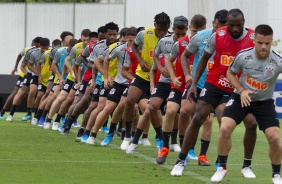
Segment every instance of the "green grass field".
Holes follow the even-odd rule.
[[[149,138],[152,144],[150,147],[138,146],[135,154],[129,155],[119,149],[121,142],[120,137],[116,136],[112,143],[107,147],[101,147],[99,143],[105,137],[105,133],[99,132],[94,146],[76,142],[75,140],[77,129],[73,128],[71,133],[67,136],[61,136],[58,131],[46,130],[37,126],[33,126],[28,122],[22,122],[21,118],[26,114],[22,113],[16,113],[14,117],[14,121],[9,123],[4,120],[0,120],[0,184],[7,183],[97,183],[105,184],[120,183],[140,184],[174,183],[189,183],[193,184],[210,183],[210,178],[215,172],[214,164],[217,153],[217,144],[218,124],[214,120],[213,131],[213,135],[207,156],[212,164],[210,167],[202,167],[198,166],[196,161],[190,161],[182,177],[174,177],[170,176],[170,172],[177,158],[178,153],[170,153],[164,165],[159,165],[154,162],[157,155],[154,139],[155,134],[153,128],[150,129]],[[271,167],[268,155],[268,146],[263,133],[258,130],[258,137],[252,164],[253,170],[257,177],[256,179],[246,179],[241,176],[240,172],[243,160],[243,146],[242,142],[244,133],[244,125],[239,125],[236,129],[233,135],[233,147],[228,159],[228,174],[222,182],[224,184],[236,184],[240,183],[257,184],[271,183]],[[200,147],[200,141],[198,141],[195,150],[198,154]]]

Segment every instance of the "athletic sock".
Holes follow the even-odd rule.
[[[90,130],[86,130],[85,128],[83,135],[85,135],[89,136],[90,134]]]
[[[138,144],[139,140],[140,136],[141,138],[142,132],[145,131],[138,128],[137,129],[134,136],[133,135],[133,139],[132,143],[134,144]]]
[[[97,133],[92,132],[90,136],[91,137],[92,137],[96,138],[97,134]]]
[[[34,114],[36,114],[38,110],[38,108],[34,108]]]
[[[125,135],[126,138],[131,138],[131,131],[132,121],[128,121],[130,122],[125,122],[126,126]]]
[[[228,155],[224,156],[220,155],[218,155],[218,160],[220,164],[220,167],[224,167],[222,168],[226,169],[226,167]]]
[[[31,109],[33,108],[27,108],[27,115],[31,115]]]
[[[246,167],[250,167],[251,165],[252,159],[248,159],[244,158],[242,169]]]
[[[56,116],[55,122],[60,122],[60,121],[62,117],[62,115],[58,114],[57,113],[57,118]]]
[[[273,178],[275,174],[279,174],[280,175],[281,164],[278,165],[272,164],[272,176]]]
[[[148,134],[143,133],[142,135],[142,139],[148,138]]]
[[[210,142],[211,141],[208,141],[201,139],[201,146],[200,155],[206,155]]]
[[[131,131],[131,136],[134,137],[136,131]]]
[[[163,130],[163,143],[164,141],[163,147],[169,148],[169,141],[171,133],[172,132],[164,132]]]
[[[187,155],[188,154],[179,153],[178,160],[183,160],[184,161],[186,159]],[[177,161],[176,165],[178,163]]]
[[[44,110],[41,117],[45,119],[49,111],[49,110],[44,109]]]
[[[181,148],[184,140],[184,135],[179,135],[179,140],[180,146]]]
[[[34,117],[35,118],[39,119],[42,115],[43,112],[44,111],[39,108],[37,112]]]
[[[118,129],[116,130],[121,131],[122,127],[122,123],[123,125],[122,120],[122,118],[118,123]]]
[[[51,120],[53,119],[47,118],[46,118],[45,122],[50,123],[51,123]]]
[[[1,111],[1,115],[2,117],[5,113],[5,110],[3,108]]]
[[[11,110],[10,115],[13,116],[15,111],[16,111],[16,110],[18,106],[17,105],[13,105]]]
[[[78,130],[77,137],[81,137],[83,134],[85,129],[83,127],[79,127],[81,128]]]
[[[177,144],[177,139],[178,129],[173,129],[173,131],[171,133],[171,144]]]
[[[113,134],[116,129],[117,124],[115,124],[111,122],[111,123],[108,135],[110,134],[114,135]]]
[[[160,126],[155,128],[154,128],[157,135],[157,139],[158,137],[161,141],[163,139],[162,134],[162,127]]]

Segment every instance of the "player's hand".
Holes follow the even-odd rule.
[[[191,102],[193,102],[193,97],[197,98],[197,87],[195,85],[191,85],[187,92],[187,94],[186,99],[190,101]]]
[[[11,74],[13,77],[16,72],[17,74],[17,69],[16,68],[12,70]]]
[[[42,77],[40,76],[38,76],[38,84],[41,84],[42,82]]]
[[[71,73],[71,74],[74,80],[76,80],[76,77],[74,72]]]
[[[170,76],[170,75],[168,71],[165,67],[162,66],[158,68],[160,72],[164,77],[169,78]]]
[[[192,82],[193,79],[191,74],[187,74],[186,76],[185,74],[185,79],[187,86],[189,86],[193,83]]]
[[[244,89],[244,90],[241,91],[240,96],[241,102],[241,106],[244,107],[250,106],[250,104],[251,100],[250,95],[254,93],[253,91]]]
[[[143,72],[150,72],[149,64],[143,60],[139,63],[141,68]]]
[[[93,83],[93,79],[90,85],[89,84],[90,92],[93,93],[94,92],[95,84],[96,86],[95,80]]]
[[[180,88],[182,84],[183,83],[179,81],[181,78],[181,76],[177,77],[176,77],[172,79],[172,81],[173,83],[176,88]]]
[[[65,82],[63,77],[60,77],[59,82],[60,87],[62,87],[63,86]]]

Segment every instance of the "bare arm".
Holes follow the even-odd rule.
[[[77,82],[81,81],[81,76],[82,78],[81,73],[80,71],[79,73],[80,68],[79,70],[80,65],[74,64],[73,66],[73,70],[76,77]]]
[[[142,59],[139,51],[138,46],[134,41],[132,45],[132,50],[134,54],[140,65],[141,69],[145,72],[149,72],[150,70],[147,62],[146,62]]]
[[[17,57],[16,62],[14,68],[11,73],[12,76],[13,74],[14,76],[15,72],[17,72],[18,65],[22,57],[21,53],[19,53]]]
[[[122,76],[129,80],[133,80],[134,77],[132,75],[129,71],[129,67],[122,66]]]
[[[68,57],[66,57],[65,61],[65,65],[68,70],[74,79],[76,79],[76,77],[72,67],[70,58]]]
[[[27,73],[25,61],[26,63],[25,59],[23,62],[22,60],[22,64],[20,66],[21,71],[23,71],[26,76]]]
[[[27,62],[28,69],[34,73],[34,74],[38,75],[38,71],[34,68],[33,64],[29,62]]]
[[[152,91],[155,86],[155,82],[156,70],[151,69],[150,72],[150,91]]]
[[[187,85],[191,85],[192,81],[192,77],[190,71],[190,63],[189,59],[193,54],[188,51],[185,48],[185,50],[181,56],[181,64],[183,72],[185,76],[185,80],[187,84]]]
[[[59,72],[58,67],[56,63],[52,62],[51,67],[53,73],[56,73],[54,74],[58,76],[59,79],[61,76]]]
[[[176,58],[172,58],[170,55],[166,61],[166,65],[172,81],[175,87],[177,88],[181,87],[182,83],[182,82],[179,81],[180,77],[176,77],[175,75],[173,63],[175,59]]]
[[[167,69],[163,66],[162,66],[158,56],[154,53],[156,52],[153,52],[153,56],[154,62],[155,62],[157,67],[163,76],[168,78],[169,77],[169,73]]]

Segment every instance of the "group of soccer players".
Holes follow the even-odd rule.
[[[232,62],[237,54],[244,53],[243,60],[247,63],[257,62],[256,57],[263,61],[270,56],[261,54],[246,54],[244,49],[252,48],[259,49],[256,45],[256,38],[260,35],[257,45],[264,45],[262,50],[267,50],[269,43],[268,36],[272,36],[272,29],[266,25],[259,25],[255,31],[244,26],[245,21],[243,12],[237,8],[229,11],[223,9],[215,13],[211,28],[206,28],[206,18],[199,14],[194,15],[189,22],[185,16],[176,16],[171,23],[170,16],[163,12],[158,14],[154,17],[154,27],[142,28],[129,27],[119,30],[119,26],[115,22],[110,22],[99,28],[97,32],[92,32],[88,29],[82,30],[81,37],[77,40],[71,32],[65,31],[60,36],[61,40],[57,39],[53,41],[51,48],[49,38],[34,37],[31,47],[24,48],[18,56],[12,74],[16,72],[22,56],[20,76],[13,91],[7,100],[0,114],[0,118],[4,119],[5,112],[10,111],[5,121],[13,121],[13,115],[27,95],[27,115],[21,119],[25,121],[30,120],[32,125],[37,125],[46,129],[59,130],[61,135],[68,135],[72,126],[80,127],[75,140],[94,145],[99,130],[106,131],[107,135],[100,145],[108,146],[116,133],[124,139],[120,147],[128,154],[133,154],[140,142],[145,146],[151,145],[147,134],[151,123],[156,133],[155,137],[156,145],[159,151],[155,161],[159,164],[163,164],[170,151],[181,152],[171,173],[174,176],[181,176],[188,159],[197,159],[200,166],[211,166],[206,156],[211,138],[213,117],[215,113],[221,127],[219,137],[219,154],[216,163],[216,174],[210,179],[214,182],[221,182],[227,171],[226,166],[228,154],[231,146],[230,136],[236,125],[244,120],[246,130],[244,138],[245,155],[241,172],[245,178],[255,178],[251,165],[256,139],[256,131],[257,125],[265,133],[270,145],[270,157],[273,170],[272,177],[273,183],[281,183],[280,171],[281,163],[281,147],[279,137],[279,123],[275,115],[275,110],[263,95],[269,96],[277,74],[281,72],[278,67],[281,61],[281,56],[276,53],[271,52],[270,67],[261,68],[267,77],[250,78],[255,74],[242,71],[240,82],[236,81],[236,75],[240,70],[249,68]],[[262,115],[262,104],[252,104],[252,98],[267,105],[273,112],[266,117]],[[201,136],[201,148],[199,156],[195,154],[194,149],[201,124],[203,128]],[[242,77],[254,88],[249,88],[245,85],[239,85]],[[267,87],[261,80],[265,80],[271,78],[272,83]],[[234,109],[239,108],[242,100],[242,110],[234,114]],[[78,126],[77,119],[83,113],[82,122]],[[234,126],[221,125],[223,121],[231,124],[235,122]],[[239,105],[232,107],[233,102],[239,99]],[[111,122],[108,129],[107,123],[110,115]],[[161,111],[165,107],[164,121]],[[239,95],[235,100],[231,99],[235,94]],[[171,25],[173,33],[167,32]],[[229,145],[227,151],[223,146]],[[177,134],[179,138],[179,146],[177,142]],[[186,35],[189,29],[191,35]],[[139,111],[143,113],[139,118]],[[259,91],[254,94],[253,90]]]

